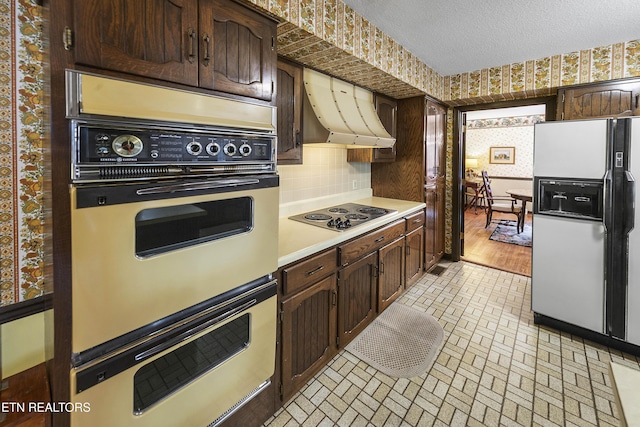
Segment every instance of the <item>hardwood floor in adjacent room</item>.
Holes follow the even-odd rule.
[[[491,225],[485,229],[486,217],[483,211],[479,209],[477,215],[472,210],[468,208],[465,212],[464,239],[464,255],[462,259],[466,261],[526,276],[531,276],[531,248],[517,245],[489,240],[500,219],[515,219],[514,215],[494,213]],[[525,223],[531,225],[531,214],[528,214]]]

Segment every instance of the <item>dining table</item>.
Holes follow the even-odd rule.
[[[533,190],[530,188],[518,188],[514,189],[510,189],[505,192],[514,199],[522,201],[521,215],[519,215],[519,220],[518,229],[523,230],[526,217],[527,209],[527,203],[533,201]]]

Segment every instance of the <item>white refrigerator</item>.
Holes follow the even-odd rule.
[[[547,319],[582,328],[613,339],[640,346],[640,235],[634,229],[635,223],[640,223],[635,207],[636,197],[635,177],[640,175],[640,159],[634,162],[633,154],[640,158],[640,118],[623,118],[549,122],[535,125],[532,275],[532,308],[537,320]]]

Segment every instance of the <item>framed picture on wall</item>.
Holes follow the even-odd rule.
[[[489,162],[493,164],[515,164],[515,147],[490,147]]]

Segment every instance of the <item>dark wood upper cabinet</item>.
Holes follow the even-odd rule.
[[[272,20],[231,0],[200,0],[200,34],[202,50],[200,57],[200,87],[271,101],[276,70],[277,57],[275,41],[276,33],[276,25]]]
[[[426,105],[426,124],[425,135],[426,153],[425,162],[426,184],[435,184],[437,180],[441,180],[445,178],[446,166],[446,143],[445,139],[446,131],[446,108],[428,99]]]
[[[394,99],[378,94],[374,94],[374,101],[377,114],[383,126],[392,137],[396,138],[397,126],[397,103]],[[396,156],[396,144],[391,148],[372,148],[350,149],[347,152],[347,158],[348,162],[368,162],[372,163],[379,162],[391,162],[395,160]]]
[[[80,64],[196,86],[198,82],[197,36],[198,0],[122,0],[118,1],[102,0],[87,1],[74,0],[75,25],[74,48],[75,61]]]
[[[92,1],[74,0],[74,57],[76,63],[104,69],[203,88],[270,101],[274,84],[276,64],[276,50],[275,46],[276,22],[261,14],[231,0],[96,0]]]
[[[557,120],[572,120],[609,117],[619,117],[640,115],[640,79],[624,81],[590,84],[558,89]]]
[[[302,148],[301,139],[303,88],[303,67],[292,62],[279,58],[277,72],[277,93],[276,97],[277,117],[278,147],[277,158],[278,164],[302,164]]]

